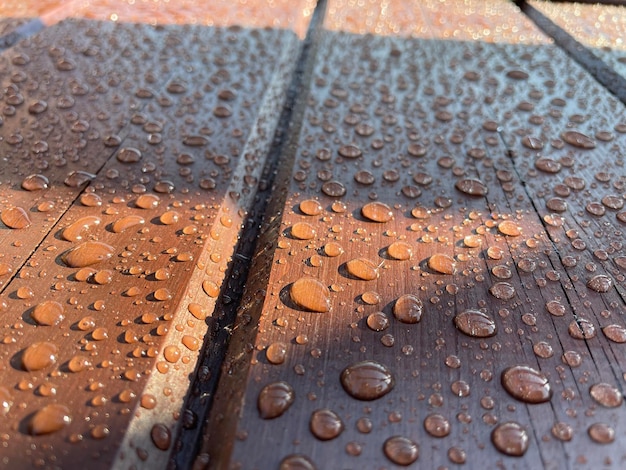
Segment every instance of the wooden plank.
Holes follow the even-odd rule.
[[[86,463],[95,468],[115,466],[166,466],[179,423],[184,399],[205,335],[218,319],[210,319],[246,214],[254,198],[299,44],[294,32],[267,29],[255,30],[185,26],[154,27],[78,21],[66,27],[73,34],[56,37],[50,30],[61,31],[65,27],[51,28],[28,44],[43,57],[32,70],[46,70],[47,53],[57,50],[46,38],[57,39],[78,63],[72,75],[87,79],[101,70],[107,80],[120,74],[122,80],[101,98],[91,88],[77,115],[102,132],[93,146],[103,148],[104,130],[114,130],[121,136],[118,148],[83,155],[70,165],[96,173],[88,189],[59,187],[69,167],[54,170],[49,192],[59,199],[57,218],[44,227],[38,218],[19,234],[30,248],[4,289],[2,334],[3,398],[7,405],[2,426],[4,466],[20,467],[37,465],[71,467]],[[54,326],[44,326],[33,320],[33,311],[46,300],[58,303],[48,305],[51,318],[60,304],[64,318]],[[33,420],[37,411],[54,403],[68,408],[51,408],[61,429],[44,436],[31,434],[54,430]],[[5,200],[25,198],[15,174],[7,174]],[[27,345],[42,342],[54,352],[54,360],[47,362],[48,353],[35,354],[42,362],[32,359]],[[79,57],[86,43],[98,47],[100,65]],[[63,231],[78,221],[81,240],[66,241]],[[92,243],[73,260],[61,256],[82,242]],[[102,205],[85,204],[80,195],[99,199]],[[126,38],[130,47],[107,55]],[[109,114],[104,124],[97,124],[103,110]],[[140,159],[118,157],[122,149],[127,153]],[[13,241],[19,232],[6,230]],[[92,268],[84,264],[103,258]]]
[[[487,8],[511,12],[483,20],[491,32],[502,32],[513,45],[437,40],[441,37],[474,38],[473,20],[465,30],[449,9],[445,9],[449,24],[415,25],[415,31],[431,40],[383,37],[397,30],[376,29],[376,36],[327,32],[322,35],[302,122],[291,156],[296,159],[291,172],[285,168],[271,214],[283,213],[281,221],[272,216],[253,270],[257,270],[239,315],[198,464],[223,468],[276,468],[291,455],[302,455],[318,467],[389,467],[383,442],[398,434],[419,444],[419,460],[433,467],[457,464],[461,454],[469,468],[596,468],[625,459],[618,441],[608,446],[590,440],[591,424],[608,423],[619,437],[623,408],[600,407],[588,387],[606,381],[621,397],[620,346],[600,337],[577,339],[569,332],[582,318],[578,304],[598,323],[604,301],[614,305],[613,322],[625,304],[614,292],[595,296],[574,275],[540,204],[535,184],[545,176],[528,173],[520,151],[521,130],[528,126],[517,107],[521,100],[531,100],[540,116],[550,116],[542,105],[569,88],[546,84],[547,79],[576,71],[575,77],[603,98],[597,102],[620,113],[620,108],[521,16],[502,2],[491,2]],[[371,359],[389,368],[396,386],[386,395],[368,402],[354,399],[343,389],[340,378],[348,365]],[[548,377],[553,396],[546,404],[528,404],[511,397],[499,381],[505,368],[518,365],[530,366]],[[490,442],[496,423],[517,422],[528,432],[529,448],[522,459],[503,455]],[[455,329],[451,318],[468,308],[483,309],[499,327],[495,337],[479,339],[465,336]],[[286,396],[284,381],[293,389],[294,403],[275,419],[262,419],[262,390],[270,384],[281,384],[275,397]],[[372,8],[365,25],[331,2],[328,12],[340,11],[351,33],[362,33],[374,25],[391,24],[400,10]],[[314,438],[310,423],[315,409],[330,409],[343,421],[344,431],[333,439]],[[424,306],[420,323],[408,325],[394,317],[393,306],[407,292],[419,296]],[[289,296],[301,277],[317,279],[324,288],[309,280],[309,309],[326,310],[325,296],[329,298],[330,312],[307,312]],[[368,282],[347,273],[346,262],[362,257],[372,260],[379,277]],[[374,200],[386,203],[395,217],[380,224],[363,218],[363,207]],[[451,433],[441,440],[425,431],[426,416],[440,413],[451,425]],[[458,269],[454,275],[436,273],[427,263],[433,254],[453,255]],[[489,190],[471,197],[454,187],[462,178],[479,178]],[[397,241],[410,244],[414,256],[409,260],[391,260],[386,247]],[[390,325],[378,333],[367,326],[368,316],[382,310]],[[441,18],[440,4],[416,12],[402,11],[402,17]],[[302,202],[317,199],[322,212],[306,215]],[[552,315],[545,309],[552,300],[564,304],[563,316]],[[343,252],[334,258],[325,254],[329,242],[341,244]],[[498,282],[508,283],[515,295],[493,294]],[[570,97],[571,112],[583,112],[585,104]],[[593,231],[581,232],[581,238],[595,245]],[[378,292],[379,304],[367,303],[368,292]],[[547,118],[537,128],[552,132]],[[580,171],[585,160],[578,158],[579,165],[563,171]],[[526,26],[509,30],[497,22]],[[328,22],[336,31],[342,22],[332,18]],[[513,229],[497,228],[504,221],[512,222]],[[265,277],[267,288],[264,302],[260,299]],[[464,11],[479,4],[465,1]],[[275,351],[285,349],[284,361]],[[523,79],[520,68],[532,76]],[[422,158],[416,145],[425,147]]]

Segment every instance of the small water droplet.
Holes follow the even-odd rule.
[[[72,242],[79,241],[83,239],[83,232],[89,230],[93,227],[97,226],[101,223],[101,219],[96,216],[86,216],[77,220],[65,228],[62,233],[62,237],[66,240]]]
[[[407,466],[415,462],[419,456],[419,448],[417,444],[410,439],[402,436],[394,436],[389,438],[384,442],[383,449],[385,456],[392,462],[398,465]]]
[[[615,438],[615,432],[613,428],[609,425],[605,423],[593,423],[588,429],[588,434],[593,441],[600,444],[608,444],[613,442]]]
[[[561,138],[567,143],[575,147],[583,149],[592,149],[596,147],[596,142],[590,137],[584,134],[577,131],[569,130],[571,131],[566,131],[561,134]]]
[[[488,192],[488,188],[482,181],[475,179],[468,178],[470,179],[462,179],[458,180],[455,184],[455,188],[461,192],[468,195],[475,196],[485,196]]]
[[[142,225],[145,223],[145,219],[143,217],[136,215],[129,215],[121,218],[114,222],[111,228],[114,233],[121,233],[130,228],[138,225]]]
[[[413,324],[417,323],[421,320],[423,312],[423,302],[416,296],[412,294],[405,294],[398,298],[394,304],[393,309],[394,317],[399,321],[406,324]]]
[[[495,298],[506,301],[512,299],[516,294],[514,286],[512,284],[505,282],[498,282],[490,287],[489,291]]]
[[[551,429],[552,435],[557,439],[561,441],[571,441],[574,433],[573,428],[569,424],[562,422],[556,422]]]
[[[451,427],[449,420],[442,415],[438,414],[429,414],[424,420],[424,428],[428,434],[434,437],[441,438],[446,436],[450,434]]]
[[[310,429],[314,436],[323,441],[334,439],[341,434],[344,429],[344,424],[338,415],[330,409],[321,409],[315,411],[312,413],[309,425]]]
[[[491,436],[492,442],[496,448],[498,450],[504,454],[518,457],[524,455],[528,448],[529,444],[529,438],[525,429],[517,423],[513,422],[507,422],[499,425],[492,431]]]

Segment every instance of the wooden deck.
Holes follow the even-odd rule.
[[[107,6],[25,11],[20,17],[40,18],[41,31],[33,35],[35,23],[13,18],[3,22],[6,47],[0,55],[2,94],[0,209],[2,249],[0,260],[0,372],[0,467],[5,468],[239,468],[243,469],[454,468],[621,468],[625,465],[626,289],[626,169],[626,116],[624,104],[551,36],[508,0],[398,2],[327,0],[313,9],[311,2],[280,3],[250,23],[236,6],[189,23],[182,7],[179,22],[150,17],[158,26],[134,22],[150,14],[132,7],[106,22]],[[594,47],[579,31],[589,31],[592,15],[573,15],[571,6],[529,3],[550,18],[582,45]],[[604,6],[593,9],[617,20],[626,21],[626,9]],[[602,31],[616,50],[620,28]],[[608,69],[620,74],[617,62],[600,55]],[[260,12],[260,2],[242,2],[247,12]]]

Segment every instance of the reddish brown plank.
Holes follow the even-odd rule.
[[[190,379],[206,333],[213,327],[211,316],[245,216],[254,198],[299,43],[294,33],[287,31],[174,26],[157,28],[74,21],[30,40],[34,51],[42,51],[41,71],[57,62],[47,56],[61,47],[43,41],[67,27],[74,34],[58,36],[64,52],[76,58],[75,75],[86,80],[102,71],[104,81],[120,74],[122,81],[105,88],[107,95],[98,98],[98,90],[90,88],[77,115],[103,133],[115,129],[122,140],[116,148],[106,150],[98,133],[94,146],[104,151],[78,155],[74,166],[97,174],[87,190],[58,187],[69,169],[51,167],[51,187],[43,194],[65,194],[57,218],[43,228],[38,218],[21,232],[28,263],[14,269],[16,275],[5,285],[1,351],[7,408],[1,435],[10,448],[3,452],[3,464],[12,466],[55,465],[71,467],[86,462],[98,468],[121,465],[166,466]],[[47,436],[31,435],[52,429],[37,427],[35,412],[50,404],[65,406],[71,421]],[[58,302],[65,316],[56,326],[37,325],[33,312],[44,300]],[[11,186],[2,197],[14,203],[32,196],[18,187],[21,180],[4,168]],[[39,342],[51,343],[55,360],[36,362],[27,346]],[[80,232],[81,240],[63,235],[65,229],[86,216],[101,219]],[[87,66],[92,59],[80,57],[86,43],[96,47],[104,62]],[[86,241],[93,244],[75,261],[67,261],[62,254]],[[93,266],[93,276],[86,275],[83,266],[99,255],[106,258]],[[80,195],[99,199],[100,205],[89,205]],[[102,111],[110,113],[101,128],[97,123]],[[155,206],[140,202],[140,196],[152,196]],[[116,50],[127,35],[129,48]],[[71,132],[60,141],[72,145]],[[7,236],[15,240],[17,231],[6,230]],[[136,161],[122,157],[126,155],[141,155]],[[106,45],[117,51],[108,58]]]
[[[462,34],[443,34],[436,22],[414,28],[433,40],[413,40],[334,33],[323,34],[294,154],[295,162],[288,182],[281,186],[273,213],[282,212],[284,218],[270,222],[253,287],[248,293],[235,330],[202,453],[196,463],[229,468],[277,468],[290,455],[304,455],[319,468],[363,466],[375,468],[391,465],[383,444],[390,436],[401,435],[419,444],[419,461],[435,467],[451,465],[463,449],[465,465],[514,468],[593,468],[623,461],[619,442],[607,445],[591,441],[588,431],[594,423],[607,423],[618,434],[622,408],[601,408],[588,387],[605,381],[621,395],[621,379],[616,373],[620,345],[609,345],[605,338],[577,339],[568,331],[581,314],[570,306],[589,295],[564,264],[533,187],[537,176],[527,174],[521,160],[509,158],[519,147],[517,134],[526,128],[514,107],[528,96],[535,106],[552,93],[566,93],[568,88],[545,84],[549,76],[576,70],[527,20],[504,2],[491,2],[490,7],[510,12],[502,20],[518,27],[509,31],[495,20],[483,19],[493,33],[500,31],[519,46],[435,40],[439,37],[473,38],[475,30],[464,26],[446,9],[449,24]],[[375,360],[388,367],[395,379],[395,389],[370,403],[353,399],[342,387],[340,377],[347,366],[361,360]],[[554,393],[547,403],[529,405],[510,396],[499,381],[504,369],[523,364],[544,373]],[[502,455],[489,441],[496,424],[514,420],[528,431],[529,448],[522,459]],[[330,312],[308,312],[289,298],[293,283],[302,277],[314,278],[330,289]],[[499,332],[492,338],[472,339],[455,330],[451,318],[468,308],[483,309],[496,323]],[[263,420],[262,387],[283,381],[293,387],[295,400],[282,416]],[[344,422],[345,430],[332,440],[316,439],[309,428],[313,411],[329,407]],[[418,295],[425,306],[421,322],[406,326],[392,315],[394,302],[407,292]],[[351,278],[344,263],[359,257],[371,259],[380,276],[370,281]],[[362,207],[373,200],[385,202],[395,217],[381,224],[363,219]],[[424,424],[428,414],[441,413],[451,424],[451,433],[441,440],[427,433]],[[453,255],[458,269],[454,276],[433,272],[427,261],[435,253]],[[390,260],[386,249],[394,240],[408,243],[414,251],[412,260]],[[368,26],[394,23],[380,18],[395,13],[374,8],[366,26],[348,21],[348,30],[362,33]],[[455,188],[456,181],[477,177],[489,191],[471,197]],[[367,316],[381,309],[391,325],[380,333],[367,327]],[[300,203],[311,198],[319,201],[322,212],[306,216]],[[565,305],[564,316],[549,315],[546,303],[557,300]],[[325,256],[325,246],[333,240],[344,248],[337,258]],[[280,365],[272,356],[275,343],[285,343],[286,357]],[[379,305],[367,305],[362,295],[369,290],[382,294]],[[508,282],[512,298],[491,293],[498,282]],[[599,301],[583,304],[595,321],[601,310]],[[411,211],[416,204],[424,207],[427,219],[415,218]],[[472,250],[465,242],[465,236],[473,235],[483,243]],[[265,302],[259,300],[263,274],[268,276]],[[333,180],[345,187],[345,194],[330,195],[339,185],[323,185]],[[570,427],[572,436],[565,439],[556,430]],[[297,235],[313,228],[315,235],[311,239]],[[601,95],[608,108],[616,106],[607,95]],[[585,105],[572,99],[569,104],[581,111]],[[611,294],[617,308],[623,308],[623,300]],[[371,433],[364,426],[361,417],[372,421]],[[571,359],[573,351],[581,356],[582,366]],[[532,76],[526,81],[520,72],[508,72],[522,69]],[[443,17],[442,10],[434,9],[431,18]],[[420,153],[410,142],[426,148],[424,157]],[[307,280],[312,291],[324,289]]]

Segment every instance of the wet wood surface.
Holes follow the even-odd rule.
[[[299,42],[293,31],[231,29],[185,26],[155,27],[85,21],[66,21],[9,49],[2,55],[4,100],[2,191],[3,291],[2,360],[3,444],[3,465],[16,468],[35,465],[73,467],[89,458],[94,467],[167,464],[198,354],[220,320],[211,318],[245,217],[252,204],[298,52]]]
[[[624,462],[625,279],[625,108],[509,1],[421,2],[409,8],[402,2],[331,0],[321,4],[302,53],[303,40],[313,4],[274,5],[281,13],[257,15],[259,2],[229,7],[214,22],[226,26],[245,9],[255,19],[250,28],[182,24],[193,9],[180,8],[180,20],[166,21],[169,5],[123,7],[115,22],[61,19],[72,15],[103,19],[112,13],[107,5],[35,11],[49,26],[0,53],[1,112],[0,224],[0,370],[4,379],[0,389],[0,467],[70,468],[82,464],[94,468],[356,468],[620,468]],[[162,25],[129,24],[143,17]]]
[[[423,19],[425,23],[403,27],[392,10],[373,5],[368,16],[330,2],[327,10],[340,12],[340,22],[330,15],[320,39],[290,176],[276,191],[283,218],[267,227],[262,265],[269,269],[268,246],[274,239],[265,302],[258,301],[258,279],[244,300],[247,309],[240,311],[199,463],[209,461],[217,468],[357,468],[387,468],[405,464],[442,468],[464,464],[469,468],[593,468],[619,466],[622,461],[623,351],[618,332],[623,332],[623,212],[622,106],[508,3],[490,1],[481,29],[463,18],[480,7],[473,5],[440,11],[435,2],[397,17]],[[393,389],[365,394],[351,387],[345,373],[365,361],[373,361],[361,381],[363,389],[394,381]],[[464,335],[453,321],[460,313],[498,331],[492,336],[477,328]],[[407,294],[418,297],[423,305],[419,322],[402,317]],[[516,384],[526,392],[516,395],[509,367],[529,367],[538,373]],[[384,216],[375,221],[366,216],[373,204],[384,204]],[[392,31],[419,35],[422,39],[387,37]],[[410,259],[396,259],[390,254],[400,247]],[[310,212],[311,199],[319,202],[319,211]],[[478,34],[492,43],[470,41]],[[359,258],[363,268],[349,268]],[[351,33],[340,33],[342,21]],[[310,290],[304,297],[300,284]]]

